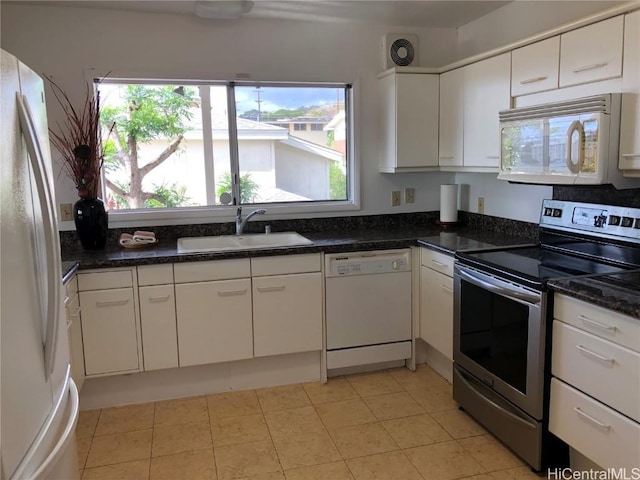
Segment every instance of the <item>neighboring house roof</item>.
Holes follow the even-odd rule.
[[[241,118],[237,118],[237,122],[238,140],[247,139],[257,139],[278,140],[285,139],[289,136],[288,129],[264,123]],[[228,121],[226,116],[218,115],[212,115],[212,135],[214,140],[229,139],[228,130]],[[202,139],[202,129],[196,128],[188,131],[184,136],[188,139]]]
[[[345,129],[345,111],[343,110],[338,112],[324,128],[325,131],[340,129]]]
[[[327,147],[293,136],[288,136],[286,140],[281,140],[281,143],[297,148],[333,161],[341,161],[343,156],[342,153]]]
[[[290,192],[281,189],[276,187],[264,187],[260,188],[257,196],[260,197],[258,201],[262,203],[279,202],[306,201],[312,200],[312,199]]]

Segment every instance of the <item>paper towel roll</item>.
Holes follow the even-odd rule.
[[[445,184],[441,185],[440,200],[440,222],[446,223],[453,222],[457,222],[458,218],[458,207],[457,203],[458,191],[458,184]]]

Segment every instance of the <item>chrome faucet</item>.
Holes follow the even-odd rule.
[[[236,223],[236,235],[241,235],[246,224],[254,215],[263,214],[267,213],[265,209],[258,209],[253,211],[246,215],[246,216],[243,220],[242,215],[242,207],[237,208],[237,213],[235,221]]]

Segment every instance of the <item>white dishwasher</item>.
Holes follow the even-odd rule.
[[[326,286],[326,329],[327,369],[332,369],[407,359],[412,356],[411,275],[411,249],[400,249],[325,255]]]

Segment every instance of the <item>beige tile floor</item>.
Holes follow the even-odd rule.
[[[317,382],[219,394],[81,412],[77,429],[79,464],[82,479],[221,480],[241,479],[262,480],[388,480],[449,480],[462,478],[476,480],[511,480],[538,479],[528,467],[466,414],[458,409],[452,399],[451,385],[424,364],[414,372],[398,369],[331,379],[324,385]]]

